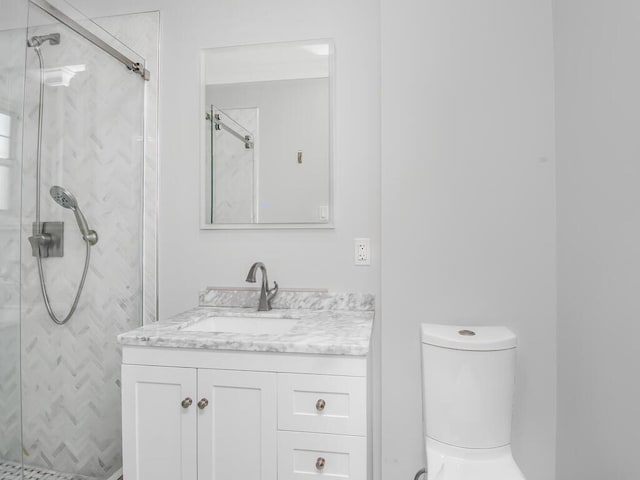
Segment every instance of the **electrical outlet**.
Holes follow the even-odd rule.
[[[359,266],[366,265],[371,265],[371,264],[370,238],[356,238],[354,244],[355,248],[354,257],[354,264]]]

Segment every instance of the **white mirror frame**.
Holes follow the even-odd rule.
[[[254,223],[220,224],[206,223],[206,196],[207,166],[205,161],[206,155],[206,121],[203,115],[200,125],[204,125],[200,129],[200,210],[199,214],[201,230],[244,230],[287,229],[335,229],[335,206],[334,202],[335,176],[334,162],[335,152],[334,146],[335,142],[335,116],[336,54],[335,43],[333,39],[308,39],[310,40],[274,42],[264,43],[273,45],[284,43],[310,44],[327,43],[330,49],[328,58],[329,76],[329,176],[329,196],[328,200],[329,214],[329,221],[322,223]],[[217,48],[226,48],[249,47],[262,44],[244,44],[218,47],[203,48],[200,53],[201,74],[200,78],[201,92],[197,111],[201,112],[206,102],[205,60],[206,50]]]

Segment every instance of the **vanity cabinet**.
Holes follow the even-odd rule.
[[[136,347],[124,346],[123,351],[122,382],[123,416],[123,468],[125,480],[296,480],[310,477],[367,480],[368,444],[366,357],[299,354],[209,351],[193,349]]]
[[[276,470],[276,375],[272,373],[128,365],[123,365],[122,370],[123,404],[123,447],[127,461],[125,465],[125,478],[144,480],[172,479],[178,480],[250,478],[272,480],[277,479]]]

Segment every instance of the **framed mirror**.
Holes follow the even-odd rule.
[[[317,40],[208,49],[202,51],[202,174],[201,227],[205,229],[236,228],[333,228],[332,140],[333,130],[334,48],[332,40]]]

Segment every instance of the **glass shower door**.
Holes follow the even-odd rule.
[[[24,136],[23,145],[21,256],[22,447],[25,478],[49,475],[56,479],[118,479],[121,470],[120,353],[116,335],[142,324],[142,248],[144,79],[90,41],[31,3],[27,35]],[[31,240],[42,232],[56,239],[61,235],[62,255]],[[74,312],[63,326],[59,324],[70,312],[86,269],[86,279]],[[107,43],[118,43],[88,21],[82,20],[83,27],[91,28]],[[115,45],[120,50],[127,50],[127,56],[145,61],[122,45]],[[87,242],[89,231],[97,232],[97,243]],[[39,93],[43,82],[44,94]]]
[[[25,74],[25,38],[27,19],[27,4],[22,0],[0,0],[0,78],[0,479],[20,479],[21,463],[20,338],[20,194],[23,93]]]

